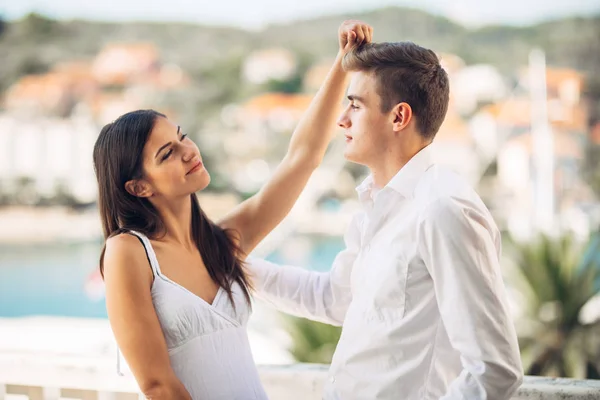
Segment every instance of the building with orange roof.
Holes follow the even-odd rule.
[[[531,133],[527,132],[508,139],[503,145],[498,160],[498,166],[499,174],[504,185],[508,187],[513,187],[515,182],[519,181],[524,182],[520,185],[531,185],[534,179],[533,163],[534,151],[534,141]],[[556,193],[559,204],[560,198],[565,194],[560,191],[572,188],[575,184],[583,183],[579,171],[575,168],[584,157],[584,148],[576,137],[565,132],[552,131],[553,143],[554,164]],[[521,169],[515,170],[515,165],[529,165],[525,170]],[[523,161],[515,160],[517,152],[522,157]],[[509,151],[513,156],[505,156]],[[557,180],[559,175],[562,180]]]
[[[466,143],[472,143],[472,138],[470,134],[468,125],[462,117],[457,113],[451,110],[449,110],[435,138],[436,141],[448,141]]]
[[[535,144],[531,132],[527,131],[510,137],[501,144],[497,157],[498,185],[507,196],[504,201],[511,204],[507,219],[512,219],[513,223],[522,224],[521,228],[526,231],[531,228],[531,210],[536,207],[536,200],[534,196],[534,188],[536,184],[535,155]],[[552,167],[554,202],[555,211],[558,218],[563,211],[589,201],[587,186],[582,177],[579,166],[584,156],[584,143],[579,136],[563,130],[551,129],[553,141],[553,163]]]
[[[261,128],[265,128],[276,133],[282,133],[291,132],[309,106],[312,100],[313,95],[301,94],[269,93],[265,93],[251,99],[241,106],[236,117],[237,122],[246,126],[253,126]]]
[[[28,75],[21,78],[7,90],[4,101],[7,111],[23,113],[29,115],[68,115],[74,103],[73,90],[73,83],[70,77],[66,74],[55,72],[39,75]]]
[[[585,78],[583,74],[573,69],[559,68],[554,68],[550,67],[546,69],[546,85],[548,104],[547,103],[549,120],[553,127],[581,133],[585,133],[588,128],[588,110],[587,105],[583,98],[583,92],[585,84]]]
[[[52,69],[54,72],[65,74],[76,80],[95,80],[92,71],[92,64],[88,61],[82,60],[77,61],[70,61],[60,62],[54,65]]]
[[[580,101],[584,85],[584,78],[583,74],[573,69],[561,68],[547,68],[546,73],[547,93],[549,98],[559,98],[564,104],[577,105]]]
[[[494,188],[494,193],[490,193],[489,198],[500,199],[498,206],[506,215],[499,219],[504,221],[506,228],[518,226],[517,231],[533,233],[531,216],[537,201],[534,195],[537,186],[535,166],[535,143],[532,137],[531,128],[533,106],[528,91],[529,81],[526,69],[522,75],[521,86],[514,90],[511,97],[481,108],[476,117],[480,129],[486,129],[486,134],[481,133],[481,141],[486,140],[493,143],[495,149],[487,148],[490,164],[496,164],[497,173],[485,177],[486,182],[485,186]],[[569,223],[559,217],[565,212],[582,212],[576,210],[578,205],[590,201],[586,184],[582,178],[579,166],[584,156],[585,147],[589,139],[588,110],[582,94],[584,89],[584,76],[575,70],[548,67],[546,71],[546,84],[548,127],[553,138],[552,159],[552,168],[554,203],[557,219],[569,229],[578,227],[568,227]],[[505,207],[510,203],[511,208]]]
[[[70,89],[73,97],[78,98],[83,98],[92,94],[96,93],[100,90],[100,86],[92,73],[92,66],[91,62],[85,61],[70,61],[58,63],[53,67],[52,71],[67,77],[70,83]]]
[[[587,131],[588,115],[587,107],[582,98],[584,83],[584,76],[577,71],[570,69],[547,68],[546,73],[547,99],[547,108],[549,121],[553,128],[582,134]],[[531,117],[532,107],[530,98],[526,92],[481,108],[481,112],[488,113],[497,121],[500,126],[511,127],[529,127],[531,123]],[[520,74],[526,90],[528,85],[526,70]]]
[[[97,81],[104,85],[110,85],[122,86],[144,78],[159,71],[159,54],[155,45],[151,43],[114,43],[105,46],[97,56],[93,62],[92,71]]]
[[[100,92],[81,100],[79,107],[82,112],[83,111],[95,121],[102,125],[112,121],[121,115],[132,110],[142,108],[143,103],[140,99],[133,96],[126,96],[121,93]]]
[[[323,83],[333,64],[334,60],[333,58],[328,58],[320,62],[313,64],[307,71],[304,76],[303,83],[305,91],[311,93],[316,93]]]
[[[464,60],[456,54],[448,53],[437,53],[441,65],[446,71],[450,75],[452,75],[464,68],[466,64]]]
[[[223,172],[231,177],[236,187],[248,190],[264,183],[262,179],[267,176],[272,167],[279,163],[289,144],[290,135],[311,102],[312,96],[308,95],[276,93],[265,93],[254,97],[239,105],[227,105],[221,112],[222,132],[219,136],[222,138],[222,149],[224,156]]]
[[[493,118],[500,127],[504,127],[508,126],[517,128],[524,127],[529,127],[531,123],[531,103],[530,98],[522,97],[505,100],[492,104],[483,107],[480,112],[488,114]]]
[[[480,164],[476,150],[475,143],[468,124],[455,110],[449,109],[445,119],[431,146],[433,157],[436,162],[449,167],[461,175],[474,184],[477,183],[480,171]]]
[[[552,134],[553,140],[554,154],[556,161],[564,158],[581,159],[583,156],[583,149],[582,147],[575,137],[564,132],[558,131],[553,131]],[[521,146],[528,155],[532,156],[534,151],[533,147],[534,145],[532,134],[528,132],[513,137],[508,140],[507,143],[515,144]]]
[[[600,121],[595,123],[595,124],[591,129],[590,134],[590,138],[591,142],[597,145],[600,145]]]
[[[31,115],[45,115],[68,116],[77,105],[81,104],[80,108],[103,121],[114,112],[101,110],[120,110],[127,106],[126,112],[160,92],[180,87],[190,80],[178,65],[170,64],[160,65],[157,51],[154,45],[146,43],[112,44],[105,47],[92,62],[84,61],[73,61],[58,63],[46,74],[25,76],[18,80],[6,93],[4,101],[6,109],[11,112],[24,112]],[[118,92],[111,90],[107,93],[106,86],[118,86]]]
[[[284,48],[270,48],[261,50],[254,52],[247,57],[242,67],[242,75],[248,81],[255,84],[260,84],[268,82],[270,80],[282,80],[290,78],[296,72],[297,66],[297,61],[294,53]]]
[[[313,96],[309,95],[299,94],[273,93],[266,93],[255,97],[246,102],[243,107],[246,112],[252,113],[263,117],[267,116],[274,111],[285,110],[296,113],[303,113],[309,106]]]

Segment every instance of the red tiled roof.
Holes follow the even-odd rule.
[[[567,157],[580,159],[583,155],[583,149],[576,138],[567,133],[558,131],[553,131],[554,149],[554,155],[560,158]],[[531,133],[526,133],[509,140],[510,142],[522,144],[529,154],[533,154],[533,139]]]
[[[251,99],[246,103],[244,105],[244,110],[260,114],[266,114],[276,109],[282,108],[294,111],[304,112],[308,107],[312,100],[312,96],[299,94],[267,93],[255,97]]]

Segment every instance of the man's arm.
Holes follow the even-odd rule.
[[[446,400],[510,399],[521,383],[523,374],[516,334],[510,315],[499,264],[500,237],[494,224],[477,207],[462,200],[449,198],[438,200],[430,205],[423,217],[419,239],[420,253],[433,279],[436,297],[442,320],[452,346],[460,353],[463,370],[457,379],[450,385],[448,393],[441,399]]]
[[[352,267],[359,251],[360,241],[360,232],[358,226],[358,214],[353,219],[344,237],[346,248],[337,255],[329,272],[316,272],[297,267],[281,266],[261,259],[249,258],[247,264],[253,283],[256,297],[272,305],[281,311],[294,315],[338,326],[342,324],[352,297],[351,288],[351,277]]]

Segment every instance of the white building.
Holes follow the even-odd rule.
[[[94,123],[86,119],[41,118],[33,120],[26,120],[5,114],[0,116],[0,180],[3,189],[12,194],[18,189],[19,182],[28,181],[34,186],[29,200],[34,202],[36,199],[53,197],[61,191],[65,191],[82,204],[92,202],[96,199],[96,181],[93,169],[92,158],[93,148],[99,129]]]
[[[490,65],[480,64],[465,67],[456,72],[451,78],[451,89],[457,111],[463,115],[469,114],[476,110],[478,104],[489,102],[495,102],[506,97],[508,90],[503,77],[496,68]]]
[[[296,72],[297,64],[296,57],[291,51],[280,48],[272,48],[254,52],[244,61],[242,73],[245,80],[255,84],[260,84],[268,82],[270,80],[284,80],[289,78]]]

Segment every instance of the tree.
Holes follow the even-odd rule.
[[[4,18],[2,14],[0,14],[0,37],[6,31],[7,27],[7,23]]]
[[[274,79],[268,81],[264,86],[265,90],[268,92],[276,92],[292,94],[301,93],[304,88],[304,77],[308,70],[314,63],[314,57],[305,51],[299,50],[294,50],[297,60],[297,67],[295,73],[287,79],[280,80]]]
[[[317,363],[329,364],[330,363],[341,333],[341,327],[337,327],[297,317],[285,316],[286,325],[293,341],[291,352],[293,356],[298,362]]]
[[[582,319],[582,308],[600,294],[600,239],[596,236],[585,246],[577,242],[569,235],[554,239],[542,235],[530,243],[517,243],[509,238],[507,242],[508,253],[512,255],[517,268],[513,271],[516,275],[515,283],[519,293],[523,295],[524,315],[517,325],[524,368],[527,375],[543,375],[595,379],[600,378],[600,320],[586,321]]]
[[[30,39],[49,39],[56,33],[59,23],[52,19],[48,18],[36,13],[29,13],[23,20],[21,25],[25,38]]]
[[[583,175],[590,186],[598,198],[600,198],[600,144],[591,142],[586,148],[586,152],[583,167]],[[600,78],[594,77],[587,82],[587,87],[585,93],[589,106],[589,124],[590,130],[599,129],[600,123]]]
[[[292,94],[299,93],[302,91],[303,85],[303,77],[297,73],[288,79],[284,80],[270,80],[265,84],[265,88],[267,92],[272,92]]]
[[[590,186],[598,198],[600,198],[600,145],[591,143],[587,146],[586,151],[583,168],[583,174],[587,182]]]

